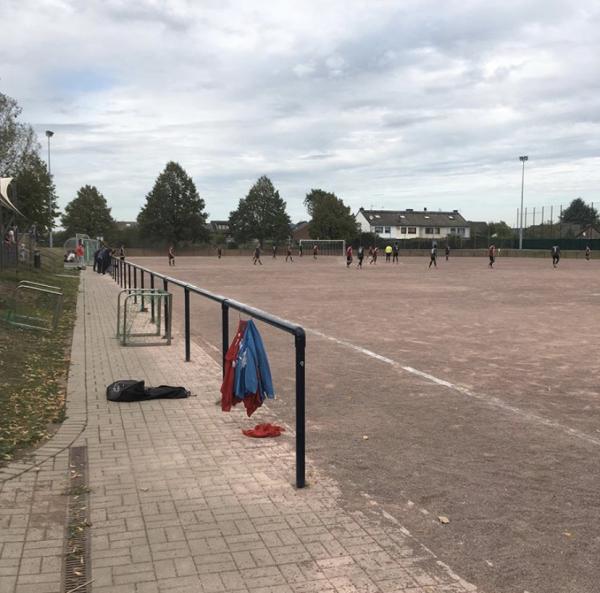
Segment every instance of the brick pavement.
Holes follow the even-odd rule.
[[[68,446],[87,446],[88,466],[91,567],[89,589],[95,593],[455,593],[477,590],[454,574],[388,515],[344,510],[338,486],[309,463],[309,488],[294,489],[294,450],[291,430],[278,439],[253,440],[243,436],[239,428],[245,424],[240,409],[225,415],[215,403],[220,385],[220,368],[202,349],[192,344],[192,363],[183,362],[181,339],[175,339],[171,347],[122,348],[114,338],[117,287],[111,279],[87,271],[82,276],[68,390],[68,420],[55,437],[28,462],[12,466],[0,475],[0,593],[61,593],[67,496],[63,495],[69,483]],[[106,384],[121,378],[144,378],[149,385],[168,384],[185,385],[196,395],[186,400],[163,400],[126,404],[109,403],[105,398]],[[269,411],[262,411],[260,421],[269,420]]]

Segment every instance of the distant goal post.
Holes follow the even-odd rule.
[[[345,240],[319,240],[301,239],[299,242],[303,254],[312,254],[315,245],[317,246],[319,255],[326,255],[341,256],[345,255],[346,248],[346,244]]]

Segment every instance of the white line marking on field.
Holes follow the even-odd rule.
[[[455,384],[409,366],[403,366],[398,362],[347,341],[333,337],[313,329],[305,328],[306,332],[313,334],[383,362],[395,368],[412,374],[476,400],[519,416],[529,421],[560,430],[566,434],[600,447],[600,439],[593,437],[582,431],[564,425],[557,421],[549,419],[531,412],[526,411],[512,405],[497,397],[479,394],[473,392],[467,388]]]

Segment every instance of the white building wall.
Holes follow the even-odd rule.
[[[375,233],[376,227],[382,227],[383,231],[376,233],[381,238],[393,240],[405,240],[417,238],[434,239],[441,239],[447,236],[458,236],[466,239],[470,237],[470,228],[467,224],[463,227],[448,227],[422,226],[410,227],[416,229],[416,233],[410,235],[408,232],[409,225],[399,225],[387,227],[385,225],[373,224],[373,221],[369,221],[361,211],[355,217],[361,231],[365,233],[370,232]],[[440,233],[426,234],[426,228],[433,228],[435,230],[439,227]],[[402,226],[407,227],[407,232],[402,234]],[[388,227],[390,232],[385,232]],[[464,229],[461,233],[460,229]],[[454,234],[451,230],[454,229]]]

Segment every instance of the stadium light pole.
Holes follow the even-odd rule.
[[[50,149],[50,139],[54,134],[54,132],[50,130],[46,130],[45,134],[47,138],[48,154],[48,173],[51,178],[51,172]],[[50,221],[49,238],[49,247],[51,248],[53,247],[52,220]],[[49,206],[48,204],[50,215],[52,212],[52,194],[49,197]]]
[[[524,187],[524,173],[525,163],[528,159],[528,156],[520,156],[519,159],[522,163],[522,176],[521,199],[520,217],[519,234],[519,250],[522,250],[523,236],[523,209]]]

